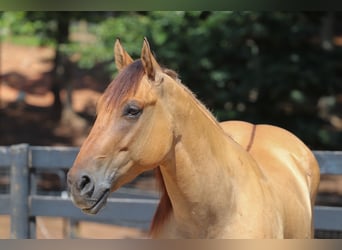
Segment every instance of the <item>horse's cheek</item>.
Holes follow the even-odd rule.
[[[161,162],[169,152],[172,145],[172,134],[171,129],[169,124],[165,122],[155,122],[152,126],[151,132],[146,139],[144,143],[145,145],[141,147],[140,156],[141,161],[140,164],[143,165],[153,167]]]

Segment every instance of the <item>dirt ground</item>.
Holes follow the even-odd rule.
[[[71,121],[65,122],[56,120],[51,106],[53,102],[53,95],[50,90],[52,81],[50,72],[52,68],[52,60],[55,52],[50,48],[41,48],[15,45],[3,42],[0,46],[0,145],[10,145],[18,143],[28,143],[32,145],[53,145],[80,146],[89,131],[95,112],[96,102],[106,84],[97,80],[90,72],[79,70],[74,72],[71,80],[75,88],[73,92],[73,109],[79,114],[87,114],[72,117]],[[79,237],[84,238],[145,238],[147,233],[134,228],[130,228],[87,222],[81,222],[78,233]],[[65,223],[62,218],[56,218],[38,217],[37,222],[37,238],[44,239],[58,239],[64,237]],[[10,218],[6,216],[0,216],[0,239],[10,238]],[[62,92],[62,97],[66,94]]]
[[[0,145],[7,145],[24,142],[33,145],[72,145],[79,146],[83,141],[95,116],[95,109],[97,100],[107,83],[97,79],[91,71],[81,70],[74,66],[70,82],[75,89],[73,92],[73,102],[72,106],[77,115],[73,115],[66,123],[58,118],[56,112],[52,106],[54,99],[51,89],[52,81],[51,71],[53,64],[54,51],[50,48],[45,48],[21,46],[5,43],[0,44],[1,57],[0,60],[0,114],[1,118],[0,129]],[[60,93],[62,100],[65,98],[65,90]]]

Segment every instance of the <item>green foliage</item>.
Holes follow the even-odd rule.
[[[44,45],[53,45],[54,43],[53,39],[47,35],[46,30],[54,28],[52,22],[44,22],[44,20],[37,20],[31,21],[27,19],[27,12],[21,11],[14,12],[4,12],[0,13],[0,32],[6,40],[18,44],[39,46]]]
[[[76,54],[80,55],[79,67],[91,68],[102,62],[109,62],[110,75],[115,73],[113,58],[113,43],[118,36],[127,50],[135,58],[139,57],[144,35],[148,38],[159,62],[168,67],[177,71],[181,78],[216,115],[220,120],[239,119],[255,122],[270,123],[284,127],[295,133],[311,146],[317,148],[341,148],[341,133],[329,125],[327,120],[318,116],[318,103],[323,96],[335,96],[342,91],[341,76],[336,73],[341,69],[342,49],[336,46],[331,50],[323,50],[320,39],[322,30],[321,20],[325,13],[311,12],[307,13],[299,12],[215,12],[155,11],[153,12],[113,12],[95,13],[71,12],[67,14],[57,12],[48,16],[41,13],[29,13],[31,17],[29,23],[22,25],[26,18],[24,12],[3,13],[0,25],[2,33],[10,32],[17,35],[28,34],[48,34],[56,26],[53,20],[60,18],[68,18],[77,24],[78,20],[88,20],[88,32],[96,38],[95,42],[85,43],[75,41],[61,45],[62,51],[70,56]],[[77,25],[73,25],[71,30],[75,30]],[[9,31],[2,27],[11,27]]]

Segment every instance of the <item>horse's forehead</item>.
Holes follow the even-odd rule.
[[[140,83],[138,87],[136,92],[132,95],[127,97],[127,98],[125,102],[128,102],[129,100],[133,100],[133,99],[139,102],[144,106],[156,102],[157,98],[159,98],[157,94],[156,93],[154,86],[147,80],[143,78]]]
[[[138,85],[138,87],[136,93],[135,92],[134,97],[148,98],[153,92],[153,84],[151,84],[145,74],[140,81]]]

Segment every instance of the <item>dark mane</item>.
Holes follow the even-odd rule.
[[[161,194],[160,200],[157,208],[152,221],[149,234],[153,237],[154,236],[159,232],[161,228],[164,224],[171,214],[172,210],[172,206],[169,195],[168,194],[165,185],[163,177],[161,173],[160,167],[156,167],[154,171],[155,176],[157,184]]]

